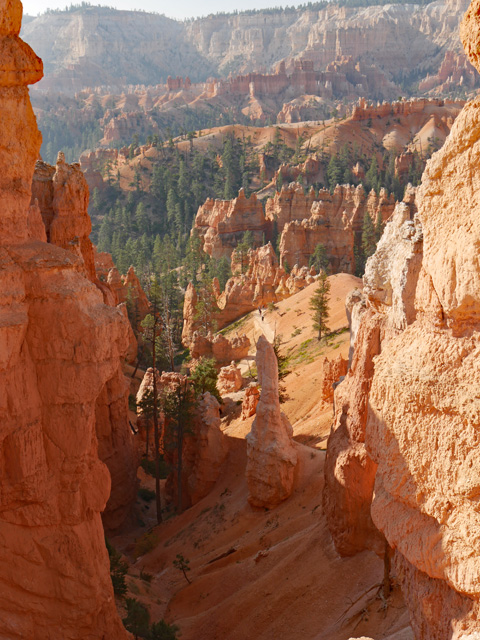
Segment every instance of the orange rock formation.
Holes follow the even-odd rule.
[[[228,366],[222,367],[219,373],[217,385],[220,393],[230,393],[239,391],[243,385],[243,379],[241,371],[234,361]]]
[[[369,260],[365,277],[366,308],[360,324],[351,370],[334,395],[338,409],[329,443],[325,499],[330,525],[338,547],[352,546],[353,540],[339,530],[352,531],[370,516],[369,497],[373,497],[370,517],[394,550],[394,561],[405,595],[415,636],[424,640],[473,637],[479,634],[478,537],[480,529],[476,504],[480,486],[477,459],[478,438],[476,434],[480,411],[477,362],[480,351],[480,272],[477,249],[480,239],[477,169],[480,162],[477,140],[480,132],[479,98],[464,106],[443,148],[428,162],[418,194],[418,215],[423,231],[423,259],[419,249],[419,227],[407,220],[395,230],[392,223],[388,224],[376,254]],[[462,37],[469,58],[478,68],[480,44],[479,0],[475,0],[463,20]],[[350,474],[347,457],[356,450],[361,451],[364,467]],[[357,497],[359,484],[365,488],[363,506],[359,507]],[[364,543],[371,547],[372,539],[363,528]],[[335,493],[335,512],[331,501]],[[387,252],[388,236],[392,242]]]
[[[378,196],[373,190],[367,195],[362,186],[337,185],[333,194],[323,188],[316,197],[313,187],[305,196],[302,185],[290,182],[265,203],[265,213],[253,194],[248,201],[241,190],[238,198],[231,201],[217,201],[209,200],[199,209],[195,222],[195,228],[202,241],[204,250],[213,257],[230,256],[247,229],[253,232],[257,244],[261,244],[263,238],[271,239],[274,229],[281,235],[280,246],[280,264],[290,266],[306,266],[318,243],[325,245],[332,272],[354,273],[355,268],[353,247],[356,235],[361,234],[363,220],[366,210],[375,222],[379,216],[384,222],[391,216],[396,202],[383,188]]]
[[[214,358],[219,363],[223,363],[240,360],[248,355],[251,344],[247,336],[244,334],[229,339],[221,334],[210,335],[204,336],[197,331],[193,334],[190,346],[190,354],[193,359],[198,359],[202,357],[209,357]]]
[[[42,62],[18,37],[23,9],[19,0],[0,0],[0,104],[3,116],[0,131],[1,200],[0,239],[2,303],[0,309],[0,406],[1,424],[0,473],[2,493],[0,520],[0,636],[14,640],[22,638],[42,640],[53,635],[66,638],[128,638],[116,611],[100,514],[110,494],[110,474],[99,458],[95,423],[96,404],[108,382],[116,377],[128,341],[127,324],[120,310],[104,305],[101,292],[85,277],[84,260],[72,251],[45,242],[45,232],[38,207],[29,207],[34,167],[41,141],[30,104],[26,85],[38,81],[42,75]]]
[[[262,334],[257,343],[256,362],[261,393],[251,431],[247,436],[247,467],[246,471],[249,494],[248,499],[251,505],[256,507],[273,508],[290,496],[293,489],[294,473],[297,462],[297,454],[293,441],[293,430],[285,414],[281,412],[278,394],[278,370],[274,349]]]
[[[323,364],[323,372],[324,372],[322,384],[322,399],[326,402],[332,402],[334,393],[334,385],[339,382],[341,377],[346,375],[348,368],[348,360],[345,360],[340,354],[337,358],[330,361],[325,357]]]

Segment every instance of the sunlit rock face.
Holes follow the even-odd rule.
[[[30,638],[113,639],[128,637],[116,612],[100,515],[110,494],[110,473],[99,459],[95,422],[95,405],[105,384],[115,376],[128,341],[127,324],[121,310],[104,305],[101,291],[86,278],[83,257],[47,242],[39,207],[30,207],[32,177],[41,141],[29,100],[27,85],[42,78],[42,62],[19,38],[22,10],[19,0],[0,0],[0,108],[2,116],[0,131],[0,199],[2,206],[0,225],[0,636],[11,639]]]

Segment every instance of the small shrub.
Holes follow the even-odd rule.
[[[148,638],[149,632],[150,613],[146,607],[135,598],[127,598],[125,602],[127,613],[126,617],[122,620],[124,625],[127,630],[134,634],[134,637]]]
[[[291,336],[292,338],[297,336],[301,334],[302,333],[302,329],[301,328],[297,328],[292,332]]]
[[[136,542],[134,550],[134,554],[137,558],[146,554],[153,550],[158,544],[159,540],[157,535],[154,531],[150,531],[145,534]]]
[[[144,487],[141,487],[138,491],[138,495],[140,499],[144,500],[146,502],[151,502],[154,498],[155,500],[155,491],[149,489]]]
[[[185,578],[190,585],[191,581],[188,577],[186,572],[190,570],[189,563],[190,561],[181,554],[177,554],[175,560],[173,560],[173,564],[175,568],[182,572]]]
[[[146,458],[142,458],[140,465],[149,476],[155,477],[156,469],[156,465],[155,460],[151,460]],[[169,465],[164,461],[163,456],[160,460],[160,479],[165,479],[169,475],[170,471]]]
[[[147,572],[145,572],[142,568],[139,575],[140,579],[149,584],[152,582],[153,576],[153,575]]]
[[[138,411],[137,410],[136,398],[134,394],[129,394],[128,399],[128,405],[130,410],[134,412]]]
[[[173,624],[171,626],[162,619],[159,622],[151,624],[150,631],[148,638],[150,640],[177,640],[178,637],[177,634],[179,627]]]
[[[105,539],[107,549],[110,561],[110,574],[115,595],[122,597],[127,593],[127,587],[125,577],[128,570],[128,564],[122,560],[120,553]]]

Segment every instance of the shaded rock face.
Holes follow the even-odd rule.
[[[256,363],[261,391],[260,398],[256,408],[256,416],[250,432],[247,436],[247,463],[246,474],[249,493],[248,500],[253,507],[273,508],[289,497],[293,490],[295,468],[297,464],[297,455],[293,439],[293,430],[286,416],[280,409],[278,394],[278,371],[276,358],[272,346],[262,334],[257,343]]]
[[[384,550],[382,538],[372,521],[370,510],[377,466],[366,450],[365,442],[370,391],[375,370],[375,358],[389,341],[414,320],[413,298],[421,266],[422,233],[418,220],[410,221],[410,207],[402,203],[397,206],[390,222],[388,222],[375,254],[367,262],[364,280],[364,295],[356,289],[347,299],[347,314],[352,331],[356,338],[350,369],[334,394],[335,411],[334,422],[328,442],[325,469],[324,508],[337,550],[344,555],[351,555],[368,547],[380,553]]]
[[[110,494],[110,474],[99,458],[95,422],[95,406],[105,384],[115,376],[127,342],[127,326],[120,310],[105,306],[100,292],[85,276],[83,260],[73,253],[44,242],[38,208],[34,208],[35,224],[29,224],[32,176],[41,140],[30,105],[26,84],[38,81],[42,74],[42,63],[18,37],[22,12],[20,1],[0,0],[0,108],[3,116],[0,131],[0,198],[3,204],[0,225],[0,425],[0,636],[13,640],[24,638],[39,640],[55,635],[66,638],[117,639],[128,637],[116,611],[100,514]]]

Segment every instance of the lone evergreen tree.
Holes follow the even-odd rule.
[[[367,210],[365,212],[362,229],[362,247],[363,253],[365,260],[369,257],[375,252],[377,243],[376,236],[376,232],[375,227],[371,218]]]
[[[318,332],[318,341],[320,341],[323,336],[330,331],[327,325],[329,314],[329,304],[330,282],[328,281],[328,277],[325,271],[322,271],[319,276],[318,282],[318,286],[310,300],[310,308],[313,312],[314,327]]]
[[[315,246],[314,251],[309,260],[309,267],[314,267],[317,273],[324,271],[328,273],[329,265],[329,261],[326,250],[325,246],[320,243]]]

